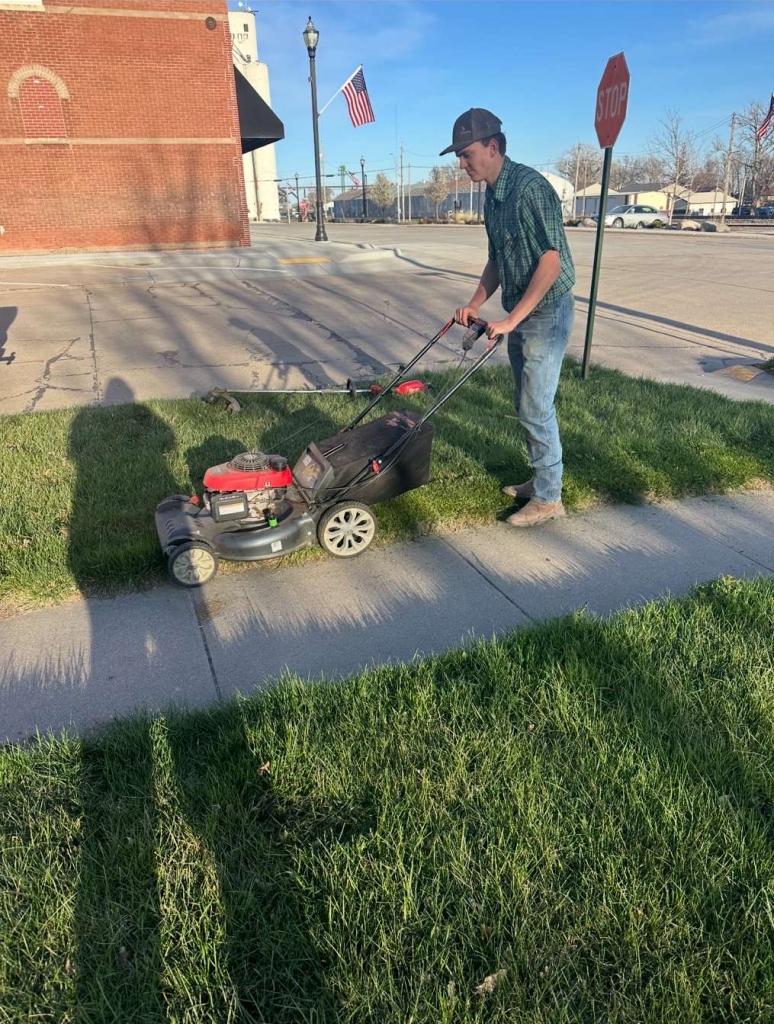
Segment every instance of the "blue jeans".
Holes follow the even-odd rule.
[[[560,500],[562,491],[562,451],[554,402],[564,354],[568,344],[573,324],[575,307],[573,293],[569,293],[535,311],[508,336],[508,353],[514,377],[516,411],[526,434],[527,448],[534,475],[534,498],[541,503],[553,503]]]

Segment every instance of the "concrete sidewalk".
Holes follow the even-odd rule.
[[[742,577],[774,573],[774,492],[753,492],[726,497],[606,508],[522,533],[501,524],[374,550],[351,562],[328,559],[302,566],[258,567],[244,573],[222,576],[200,591],[184,591],[170,585],[109,600],[80,600],[54,608],[27,613],[0,623],[0,740],[20,741],[39,730],[88,729],[142,707],[201,706],[259,688],[286,670],[306,678],[337,677],[378,662],[405,661],[582,608],[601,615],[651,599],[684,592],[696,583],[722,575]]]

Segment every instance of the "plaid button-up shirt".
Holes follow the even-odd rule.
[[[561,268],[559,277],[536,308],[555,301],[572,289],[575,282],[575,272],[563,224],[561,205],[554,189],[540,173],[525,165],[515,163],[506,156],[499,176],[494,186],[487,186],[484,213],[489,245],[489,258],[497,264],[502,295],[502,306],[511,312],[523,296],[542,256],[553,249],[559,252]]]

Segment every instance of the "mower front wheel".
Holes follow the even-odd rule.
[[[334,506],[323,514],[318,525],[318,540],[321,546],[328,554],[342,558],[352,557],[360,554],[368,548],[377,536],[378,528],[374,513],[368,505],[357,502],[344,502]]]
[[[182,544],[173,549],[168,558],[168,570],[173,581],[179,585],[188,588],[198,587],[210,581],[216,575],[218,568],[218,558],[216,552],[208,545],[199,541],[191,541]]]

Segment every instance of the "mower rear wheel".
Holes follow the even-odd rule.
[[[200,586],[208,582],[216,575],[218,568],[218,558],[216,552],[208,545],[199,541],[190,541],[177,546],[170,554],[168,558],[168,570],[174,582],[183,587],[191,588]]]
[[[346,558],[356,556],[367,550],[377,535],[378,529],[374,514],[370,507],[362,503],[354,502],[343,502],[329,509],[321,518],[318,525],[318,539],[321,546],[326,552],[336,557]]]

